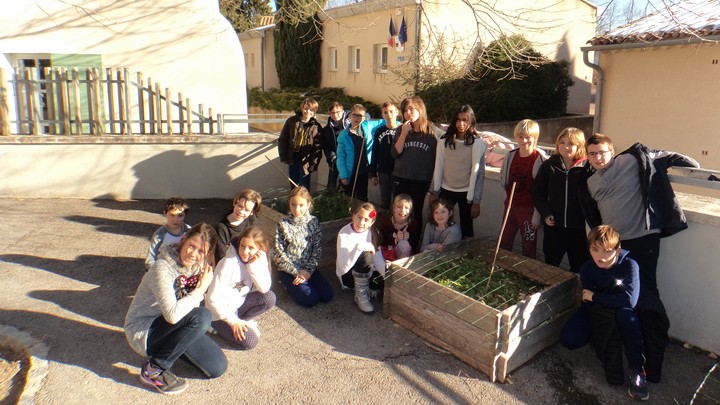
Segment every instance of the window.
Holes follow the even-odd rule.
[[[387,73],[388,61],[388,46],[385,44],[375,44],[374,47],[374,69],[375,73]]]
[[[349,48],[349,72],[360,72],[360,47],[355,46]]]
[[[338,53],[337,48],[332,47],[334,48],[328,48],[328,52],[329,68],[330,71],[337,71],[338,67],[338,63],[337,59]]]

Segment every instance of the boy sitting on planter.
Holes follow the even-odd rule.
[[[634,399],[645,400],[649,398],[649,391],[645,380],[642,330],[635,308],[638,302],[640,285],[638,263],[628,257],[628,251],[621,249],[619,233],[610,225],[601,225],[592,229],[588,237],[588,244],[592,260],[583,264],[580,269],[580,275],[582,287],[582,303],[580,309],[564,325],[559,341],[568,349],[576,349],[592,341],[598,356],[603,362],[608,383],[615,384],[622,384],[622,359],[617,358],[620,352],[619,341],[622,341],[629,369],[629,382],[628,393]]]

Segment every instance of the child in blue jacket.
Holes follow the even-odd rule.
[[[338,135],[337,158],[337,166],[341,183],[346,194],[363,201],[367,201],[369,174],[372,161],[374,142],[374,130],[385,122],[382,120],[365,120],[366,108],[359,103],[352,107],[350,115],[351,124]]]

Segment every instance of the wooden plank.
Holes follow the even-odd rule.
[[[556,315],[539,326],[528,331],[521,336],[513,340],[506,351],[500,354],[500,358],[507,362],[506,366],[507,374],[518,368],[543,350],[551,346],[557,342],[562,328],[567,320],[577,309],[571,308]]]
[[[161,88],[159,83],[155,83],[154,100],[156,113],[156,134],[163,134],[162,121],[162,105]]]
[[[129,76],[129,69],[124,67],[123,72],[123,82],[124,106],[124,110],[123,119],[125,123],[126,129],[125,133],[128,135],[133,135],[132,126],[132,110],[130,107]]]
[[[57,135],[57,124],[55,106],[55,80],[53,76],[53,71],[51,67],[44,67],[43,69],[45,81],[47,117],[48,123],[48,133],[52,135]]]
[[[115,99],[113,81],[113,72],[112,68],[106,68],[106,83],[108,102],[108,109],[109,113],[108,117],[109,127],[109,132],[112,134],[116,134],[116,116]]]
[[[500,339],[510,339],[514,336],[519,336],[525,330],[531,329],[554,315],[567,309],[576,306],[579,302],[580,297],[579,286],[579,279],[569,279],[562,283],[546,288],[542,291],[532,295],[512,306],[504,310],[501,319]]]
[[[95,90],[93,96],[92,101],[88,100],[92,103],[95,114],[94,120],[91,121],[95,129],[95,133],[98,135],[104,135],[103,113],[101,99],[101,83],[99,69],[97,68],[93,68],[91,74],[92,72],[92,80],[91,82],[94,89]]]
[[[6,136],[11,135],[10,126],[10,119],[9,108],[7,84],[4,69],[0,68],[0,135]]]
[[[30,134],[39,135],[40,133],[39,121],[41,117],[39,103],[39,84],[36,75],[35,69],[29,68],[25,68],[27,90],[26,97],[27,95],[28,114]]]
[[[181,91],[178,94],[178,112],[179,134],[185,134],[185,110],[183,102],[184,102]]]
[[[70,119],[71,114],[69,106],[68,77],[68,71],[64,68],[58,68],[57,72],[59,76],[59,92],[58,96],[59,114],[62,119],[62,124],[61,133],[67,136],[72,134]]]
[[[120,134],[128,134],[129,130],[129,124],[127,120],[126,105],[125,79],[123,73],[122,69],[118,68],[116,71],[116,80],[118,99],[118,118],[119,128]]]
[[[450,352],[459,359],[489,375],[492,371],[492,365],[495,355],[494,340],[491,334],[487,340],[482,338],[488,336],[485,332],[477,330],[473,333],[468,329],[466,323],[435,307],[427,304],[420,300],[413,302],[411,296],[403,296],[404,292],[395,290],[392,297],[402,297],[398,301],[390,303],[392,308],[390,319],[422,338],[437,346]]]
[[[173,127],[172,129],[173,121],[171,93],[170,88],[166,88],[165,91],[166,114],[167,116],[167,135],[173,135]]]
[[[87,95],[86,98],[88,102],[88,115],[90,134],[97,135],[97,129],[95,125],[94,126],[96,112],[94,100],[97,92],[92,79],[92,68],[86,68],[86,76],[88,80],[86,87],[86,91]]]
[[[137,71],[137,83],[138,87],[137,92],[138,105],[139,121],[139,128],[142,135],[146,134],[145,119],[145,99],[144,95],[145,91],[142,73]]]
[[[408,294],[422,300],[428,304],[441,308],[463,320],[471,325],[489,333],[496,333],[496,316],[500,312],[492,308],[431,280],[401,267],[393,265],[389,274],[393,279],[393,289],[404,291]]]
[[[192,125],[193,127],[193,120],[191,108],[190,98],[186,98],[186,102],[185,104],[187,108],[186,132],[189,136],[193,134]]]
[[[80,94],[79,79],[79,72],[77,68],[72,68],[72,92],[74,103],[74,115],[75,119],[76,135],[82,135],[83,133],[82,122]]]

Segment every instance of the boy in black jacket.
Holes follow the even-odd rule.
[[[561,344],[570,349],[579,348],[592,341],[600,357],[606,364],[606,376],[609,383],[619,383],[623,380],[614,380],[612,375],[608,373],[605,352],[608,348],[607,344],[613,333],[619,333],[629,367],[629,381],[628,392],[633,399],[647,400],[650,396],[644,374],[643,343],[642,330],[638,316],[634,309],[638,302],[640,286],[638,264],[630,258],[627,251],[621,249],[620,235],[612,226],[601,225],[592,229],[588,237],[588,245],[592,259],[581,266],[580,275],[582,286],[582,307],[566,322],[560,337]],[[605,318],[610,322],[602,322]]]

